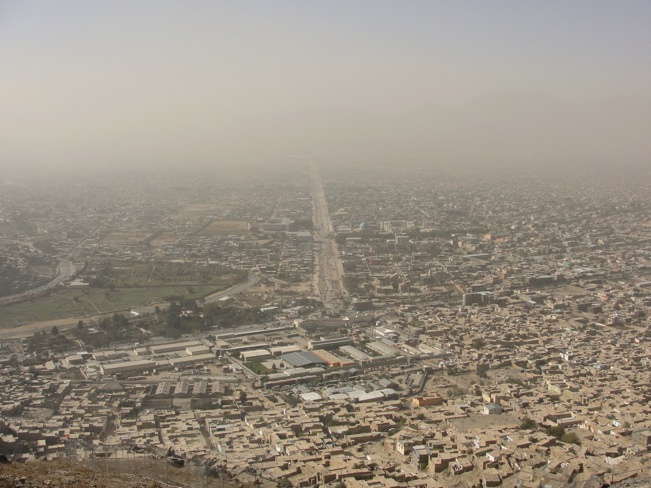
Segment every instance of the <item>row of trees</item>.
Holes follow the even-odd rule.
[[[259,324],[269,320],[274,316],[270,313],[265,313],[256,308],[248,308],[231,305],[222,305],[215,303],[206,304],[202,306],[198,305],[196,300],[186,300],[171,301],[168,308],[163,310],[158,307],[152,316],[144,317],[138,321],[138,326],[150,331],[154,334],[174,338],[180,337],[181,335],[207,331],[216,326],[227,328],[250,324]]]
[[[59,333],[58,329],[55,325],[48,334],[45,330],[35,332],[33,336],[28,339],[26,348],[28,353],[32,353],[41,354],[51,352],[56,352],[60,353],[71,349],[75,345],[64,335]]]
[[[127,316],[116,313],[109,317],[103,317],[97,324],[97,331],[92,331],[85,325],[83,321],[79,321],[77,325],[72,332],[75,337],[81,340],[87,345],[96,348],[108,347],[111,343],[130,341],[136,342],[143,339],[143,332],[132,324]]]
[[[155,335],[161,335],[175,339],[185,334],[207,331],[215,326],[227,328],[249,324],[260,324],[273,318],[272,313],[262,312],[257,308],[249,308],[211,303],[202,307],[194,300],[181,300],[171,302],[165,310],[157,306],[154,314],[144,316],[137,319],[131,319],[127,315],[116,313],[109,317],[102,318],[92,329],[80,320],[75,328],[68,332],[62,334],[57,326],[53,326],[48,333],[44,331],[38,331],[28,340],[27,352],[40,354],[48,352],[64,352],[75,348],[75,343],[69,338],[73,337],[82,341],[85,345],[95,348],[104,348],[113,343],[143,341],[146,330]]]

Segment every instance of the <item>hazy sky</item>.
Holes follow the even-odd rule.
[[[263,163],[314,157],[324,161],[379,163],[413,161],[441,164],[498,162],[517,163],[651,163],[651,2],[647,0],[443,1],[272,1],[37,1],[0,1],[0,168],[105,166],[208,165],[254,161]]]

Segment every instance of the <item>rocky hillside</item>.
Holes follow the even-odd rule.
[[[80,465],[65,461],[35,461],[24,464],[0,464],[0,488],[40,488],[44,487],[53,488],[170,488],[174,487],[183,488],[193,486],[203,486],[206,481],[206,477],[199,477],[191,471],[183,469],[166,468],[163,461],[157,472],[150,468],[141,475],[135,474],[120,474]],[[227,488],[242,488],[249,486],[245,483],[228,481],[223,484]]]

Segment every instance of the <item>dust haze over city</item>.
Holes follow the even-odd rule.
[[[315,2],[25,1],[0,3],[0,459],[0,486],[155,486],[374,487],[560,487],[647,486],[651,481],[651,29],[651,3],[639,1],[520,2],[501,0],[493,2]]]

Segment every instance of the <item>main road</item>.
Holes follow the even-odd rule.
[[[256,285],[260,280],[257,276],[253,274],[249,274],[246,282],[238,284],[230,287],[224,290],[211,294],[205,297],[205,303],[210,303],[218,301],[223,298],[230,297],[237,294],[242,292]]]
[[[75,326],[79,320],[89,320],[97,319],[101,317],[109,316],[114,312],[110,311],[87,317],[74,317],[63,319],[49,320],[29,323],[18,326],[10,327],[0,327],[0,340],[18,339],[32,336],[36,331],[49,330],[55,325],[61,330],[71,328]],[[241,283],[212,294],[206,297],[205,302],[209,303],[217,301],[221,298],[235,295],[242,292],[255,285],[259,282],[259,278],[251,273],[246,282]],[[155,310],[156,304],[153,304],[144,306],[131,308],[142,313],[151,313]],[[162,308],[168,305],[166,302],[157,304]]]
[[[334,236],[334,228],[330,218],[326,199],[320,175],[317,166],[312,163],[311,172],[311,188],[313,208],[313,237],[315,256],[314,284],[315,292],[319,294],[322,301],[327,308],[332,310],[342,305],[342,301],[347,295],[343,279],[344,275],[343,268]]]
[[[57,268],[57,274],[50,282],[38,287],[15,295],[0,297],[0,304],[1,304],[25,300],[35,295],[56,287],[73,276],[76,270],[75,265],[71,262],[66,260],[60,259]]]

